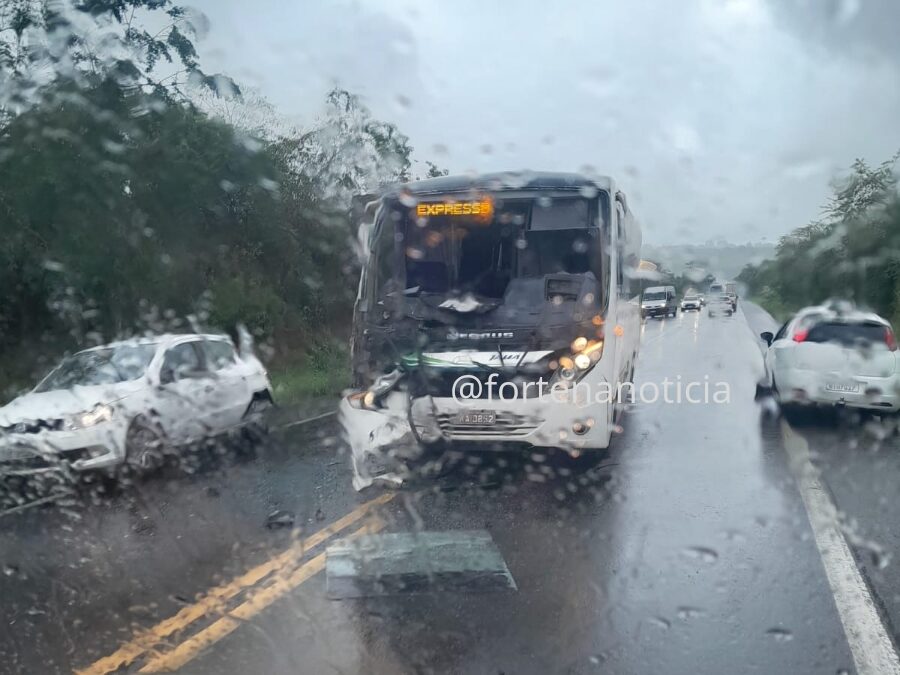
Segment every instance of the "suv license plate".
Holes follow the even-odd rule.
[[[453,425],[468,426],[493,426],[496,422],[496,413],[492,411],[466,411],[468,412],[459,413],[452,418]]]
[[[857,383],[855,384],[826,384],[825,388],[827,391],[841,393],[859,393],[859,384]]]

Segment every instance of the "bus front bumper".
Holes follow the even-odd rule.
[[[592,403],[582,400],[564,400],[552,394],[528,399],[477,399],[461,402],[451,398],[426,397],[414,399],[411,404],[405,392],[390,392],[377,408],[360,408],[347,396],[340,402],[339,415],[351,453],[355,489],[362,489],[378,479],[397,484],[404,481],[401,467],[406,461],[420,457],[425,446],[443,443],[464,443],[474,450],[513,451],[526,447],[562,448],[573,454],[608,448],[612,431],[611,403]]]

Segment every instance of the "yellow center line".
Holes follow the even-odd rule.
[[[283,575],[277,575],[272,583],[251,594],[247,600],[210,625],[184,641],[170,651],[163,653],[148,661],[138,672],[147,673],[173,672],[195,658],[201,653],[231,633],[245,622],[257,615],[276,601],[321,571],[325,566],[326,552],[317,555],[294,570]],[[365,534],[371,534],[382,530],[385,526],[384,522],[377,518],[374,522],[364,525],[346,538],[353,539]]]
[[[283,552],[227,583],[212,589],[196,602],[183,608],[176,614],[145,631],[141,631],[111,655],[102,658],[86,668],[76,671],[76,675],[103,675],[114,672],[129,665],[145,653],[157,648],[162,641],[206,615],[224,613],[226,602],[246,589],[256,585],[272,573],[299,559],[307,552],[363,518],[370,510],[391,500],[395,495],[391,493],[386,493],[359,506],[330,525],[291,546]]]

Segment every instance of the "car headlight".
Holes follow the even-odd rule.
[[[91,427],[104,422],[111,421],[115,410],[112,406],[104,404],[98,404],[92,410],[70,416],[67,421],[67,428],[70,430],[76,430]]]

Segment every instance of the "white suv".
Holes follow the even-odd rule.
[[[851,306],[829,305],[806,308],[800,311],[775,334],[767,331],[760,336],[766,343],[764,380],[757,386],[757,394],[771,391],[783,406],[802,405],[835,405],[878,410],[888,413],[900,410],[900,384],[898,380],[897,345],[891,325],[879,315],[857,310]]]
[[[84,350],[66,358],[33,389],[0,409],[0,475],[26,475],[54,471],[64,465],[78,471],[111,467],[126,463],[146,471],[158,465],[167,450],[205,436],[217,434],[257,419],[260,410],[272,404],[271,388],[264,366],[251,354],[239,354],[227,336],[191,334],[187,335],[164,335],[115,343]]]

